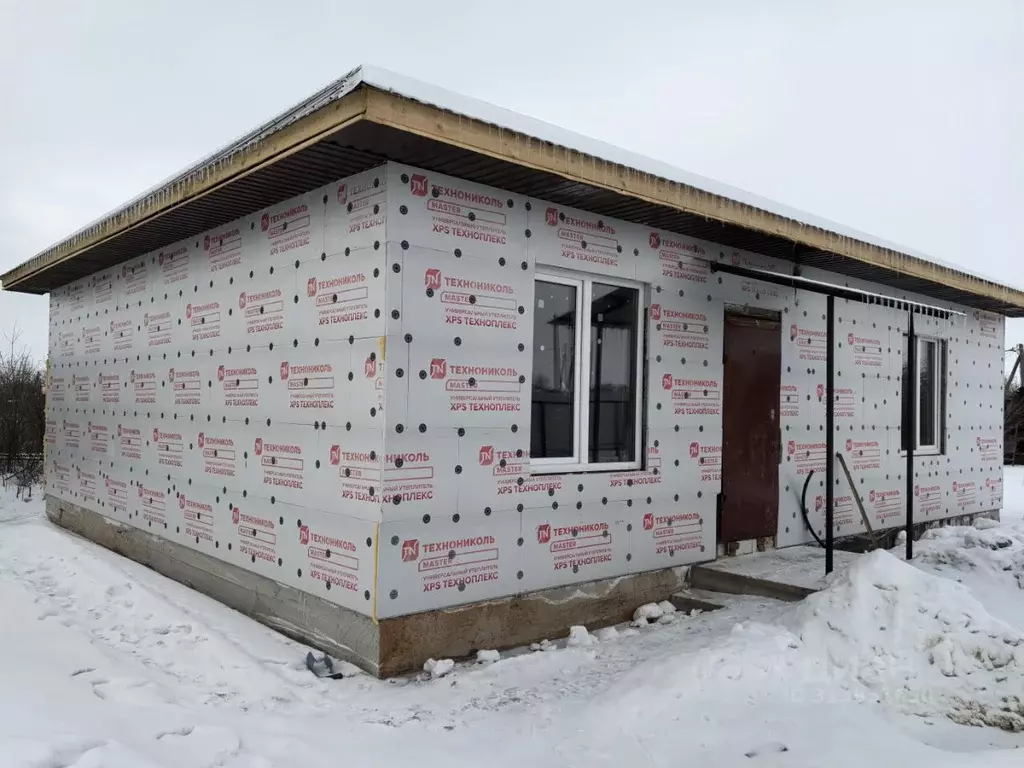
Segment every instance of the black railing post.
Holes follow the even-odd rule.
[[[910,307],[908,313],[909,317],[908,330],[908,381],[904,383],[909,404],[909,424],[904,426],[910,431],[906,438],[906,473],[907,477],[906,488],[906,560],[911,560],[913,555],[914,451],[918,432],[917,413],[917,341],[914,322],[914,309]]]
[[[826,452],[825,481],[826,485],[825,504],[825,514],[826,574],[833,572],[833,528],[834,474],[834,407],[836,394],[834,388],[834,295],[828,295],[826,300],[827,306],[827,343],[826,366]]]

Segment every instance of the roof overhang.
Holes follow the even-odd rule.
[[[85,275],[225,223],[337,179],[393,160],[567,205],[783,259],[921,295],[1009,316],[1024,316],[1024,292],[847,231],[698,177],[673,180],[670,168],[663,174],[642,170],[644,159],[629,157],[630,165],[570,147],[572,135],[520,117],[518,129],[505,127],[513,122],[501,109],[477,118],[454,109],[428,87],[397,90],[392,80],[375,77],[360,69],[340,79],[293,109],[0,277],[5,289],[42,294]]]

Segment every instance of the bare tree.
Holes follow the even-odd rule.
[[[0,472],[6,481],[12,477],[22,486],[37,481],[41,473],[45,420],[45,407],[44,376],[40,366],[33,361],[25,347],[19,344],[20,332],[16,326],[4,336],[5,343],[0,350]]]

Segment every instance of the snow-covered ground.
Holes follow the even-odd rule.
[[[437,766],[679,766],[902,766],[927,759],[929,768],[1021,765],[1024,734],[1011,732],[1024,718],[1024,470],[1006,471],[1006,509],[1002,526],[934,530],[917,545],[914,567],[885,551],[867,555],[831,580],[829,588],[797,605],[737,597],[723,611],[691,617],[673,613],[646,626],[588,634],[498,659],[487,653],[442,675],[382,682],[360,675],[335,682],[314,678],[304,667],[305,648],[173,582],[53,526],[43,516],[39,496],[27,504],[0,490],[0,767],[71,768],[174,766]]]

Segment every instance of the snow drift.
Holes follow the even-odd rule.
[[[734,711],[737,701],[756,702],[780,712],[812,705],[802,717],[819,705],[854,706],[877,702],[889,710],[926,717],[947,717],[958,723],[995,726],[1012,731],[1024,731],[1024,633],[990,614],[968,588],[954,581],[919,570],[883,550],[862,556],[846,570],[835,575],[826,589],[793,606],[781,607],[771,622],[738,622],[729,634],[701,650],[671,654],[655,666],[627,676],[615,687],[614,708],[620,721],[629,720],[631,711],[639,714],[629,728],[643,728],[646,722],[670,721],[678,711],[680,699],[687,699],[706,712]]]
[[[932,566],[939,573],[949,573],[950,569],[961,572],[958,577],[967,574],[989,577],[993,581],[1024,589],[1024,524],[1002,525],[981,518],[972,526],[948,526],[927,530],[915,545],[915,562]]]
[[[963,585],[916,569],[883,550],[863,556],[833,580],[828,589],[811,596],[796,608],[789,624],[805,652],[825,660],[832,680],[851,690],[861,686],[874,694],[883,703],[909,713],[922,715],[945,714],[957,722],[992,725],[1015,731],[1024,730],[1024,633],[992,616],[972,593]],[[975,530],[980,537],[989,532]]]

